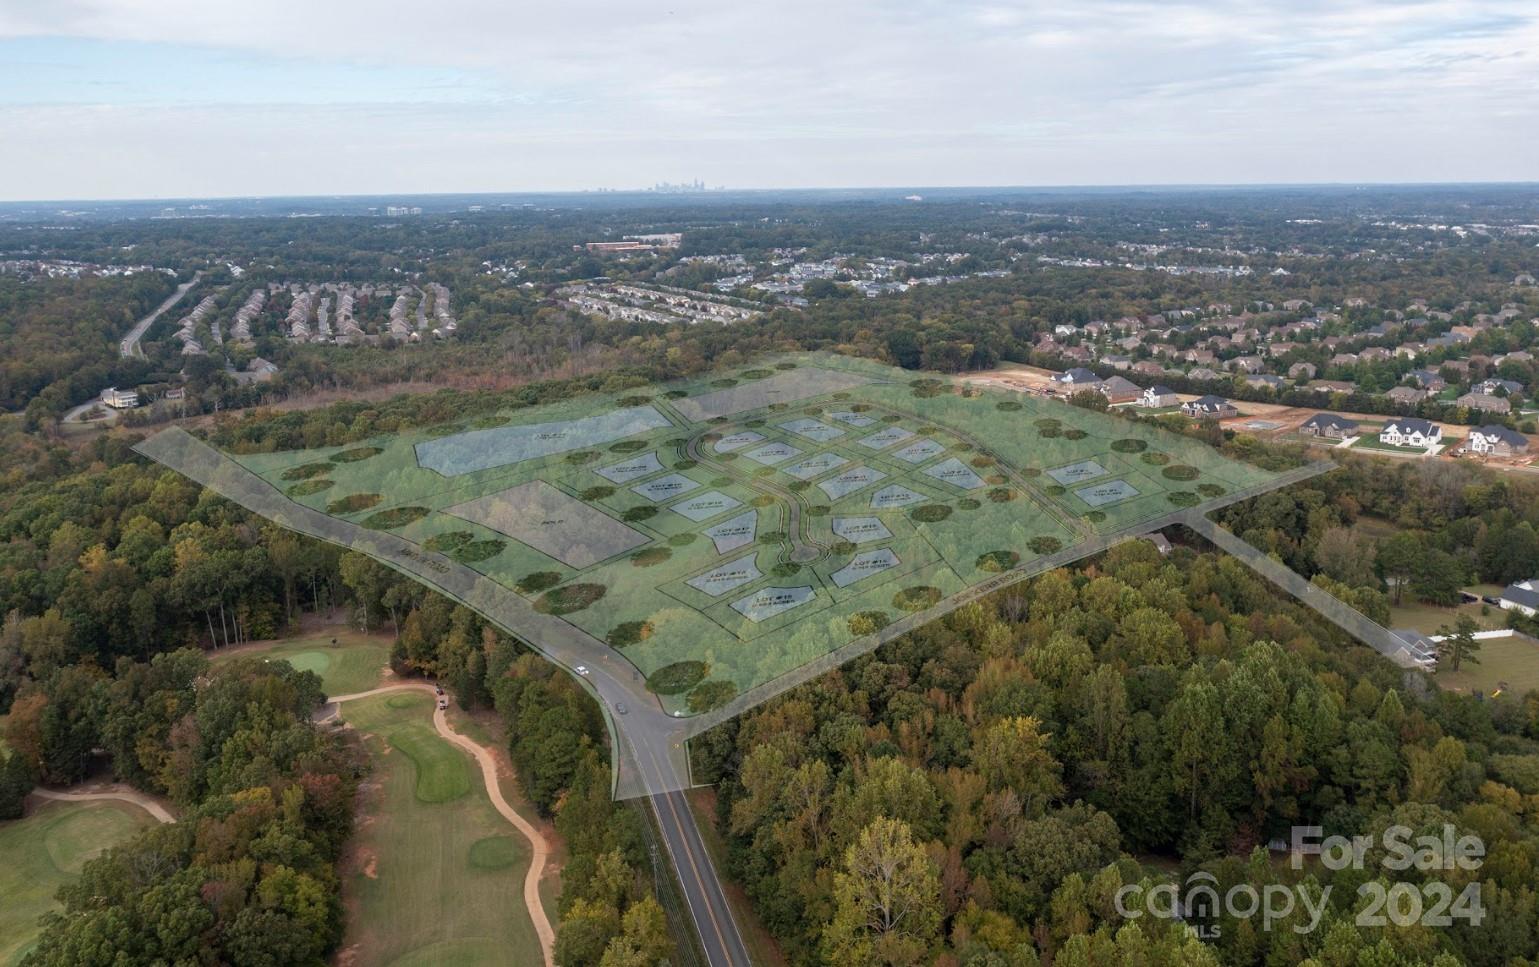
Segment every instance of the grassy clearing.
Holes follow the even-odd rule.
[[[539,943],[522,902],[522,880],[530,858],[527,844],[493,808],[471,760],[431,730],[432,697],[408,692],[360,700],[343,705],[343,718],[365,734],[375,767],[373,783],[356,839],[357,867],[345,876],[345,894],[351,910],[345,946],[356,950],[356,963],[416,967],[422,965],[538,964],[542,961]]]
[[[60,887],[78,875],[86,861],[155,822],[144,810],[123,802],[102,801],[81,803],[45,802],[32,814],[20,820],[0,824],[0,928],[0,964],[16,964],[38,934],[38,917],[55,908],[54,895]]]
[[[1480,664],[1463,664],[1458,672],[1442,670],[1435,674],[1434,679],[1442,688],[1463,691],[1479,690],[1489,695],[1501,683],[1506,683],[1509,694],[1517,696],[1539,687],[1539,641],[1519,635],[1510,637],[1482,641],[1477,656]]]
[[[389,641],[384,636],[366,635],[352,629],[336,627],[320,633],[251,646],[212,655],[215,663],[237,655],[258,655],[275,660],[286,660],[297,669],[311,671],[319,675],[328,695],[350,694],[378,687],[389,656]],[[334,648],[331,643],[334,638],[337,644]]]
[[[1453,608],[1412,601],[1408,592],[1404,603],[1398,606],[1391,605],[1391,628],[1411,628],[1426,634],[1435,634],[1443,627],[1453,628],[1459,615],[1467,615],[1476,621],[1482,631],[1506,627],[1505,614],[1498,608],[1480,603],[1465,603]]]

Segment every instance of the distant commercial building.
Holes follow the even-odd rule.
[[[134,390],[119,390],[115,387],[111,387],[102,391],[100,398],[102,403],[113,409],[125,409],[136,408],[139,404],[138,393]]]

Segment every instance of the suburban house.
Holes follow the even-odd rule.
[[[1165,385],[1156,385],[1145,389],[1140,399],[1140,405],[1150,409],[1164,408],[1178,405],[1179,401],[1175,392]]]
[[[1529,441],[1524,435],[1504,426],[1494,424],[1472,429],[1465,444],[1472,453],[1500,456],[1509,456],[1528,453]]]
[[[1100,383],[1097,389],[1111,404],[1126,403],[1138,400],[1142,394],[1142,389],[1138,386],[1120,375],[1115,375]]]
[[[105,405],[114,409],[123,409],[134,408],[139,405],[138,393],[134,390],[119,390],[115,387],[110,387],[102,391],[100,399]]]
[[[1401,647],[1397,650],[1396,657],[1405,659],[1421,668],[1430,668],[1436,665],[1438,650],[1438,644],[1435,638],[1413,629],[1396,629],[1390,632],[1401,642]]]
[[[1428,391],[1407,386],[1398,386],[1391,389],[1385,394],[1387,398],[1397,403],[1407,405],[1415,405],[1428,397]]]
[[[1100,378],[1093,372],[1083,367],[1074,367],[1052,378],[1055,382],[1059,383],[1072,392],[1098,388],[1101,382]]]
[[[1508,585],[1498,598],[1501,609],[1517,611],[1531,618],[1539,611],[1539,590],[1535,589],[1535,579],[1528,579]]]
[[[1489,378],[1475,384],[1471,388],[1471,392],[1487,395],[1504,395],[1511,396],[1520,395],[1524,389],[1523,384],[1517,381],[1498,378]]]
[[[1319,379],[1313,379],[1306,384],[1306,388],[1312,392],[1331,393],[1354,393],[1358,390],[1356,384],[1350,381]]]
[[[1253,374],[1245,377],[1245,383],[1254,388],[1270,388],[1274,390],[1280,390],[1284,384],[1283,378],[1273,374]]]
[[[1385,423],[1379,435],[1380,442],[1394,446],[1429,448],[1441,441],[1441,427],[1425,419],[1405,417],[1393,419]]]
[[[1321,412],[1311,417],[1301,425],[1300,430],[1302,434],[1339,440],[1357,434],[1358,422],[1336,414]]]
[[[1180,405],[1184,415],[1192,418],[1207,419],[1219,419],[1237,416],[1238,412],[1237,408],[1225,398],[1213,395],[1207,395]]]
[[[1190,380],[1209,382],[1224,379],[1220,374],[1208,367],[1198,367],[1191,370],[1187,375]]]
[[[1439,392],[1447,386],[1446,381],[1435,371],[1424,369],[1418,369],[1407,374],[1408,378],[1427,391],[1434,393]]]
[[[1511,404],[1506,398],[1488,395],[1481,393],[1471,392],[1458,397],[1455,401],[1456,405],[1470,409],[1491,413],[1506,414],[1511,412]]]
[[[1288,370],[1288,377],[1292,379],[1310,379],[1315,377],[1317,372],[1315,365],[1309,362],[1298,362],[1291,365]]]

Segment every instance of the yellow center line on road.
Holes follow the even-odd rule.
[[[685,852],[691,872],[699,887],[702,898],[706,901],[706,911],[729,967],[733,964],[732,954],[714,910],[714,905],[710,903],[705,884],[687,836],[683,834],[683,822],[668,793],[660,793],[680,833],[681,845]],[[647,754],[659,782],[664,778],[663,773],[654,751],[648,747]]]

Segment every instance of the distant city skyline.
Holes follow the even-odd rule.
[[[728,5],[684,0],[656,9],[589,0],[555,6],[443,0],[427,12],[418,5],[277,0],[215,6],[184,0],[0,1],[0,200],[170,198],[626,190],[676,183],[748,188],[1261,184],[1525,181],[1535,179],[1539,129],[1539,8],[1510,0],[1361,0],[1239,3],[1094,0],[1073,4],[860,0],[839,4]]]

